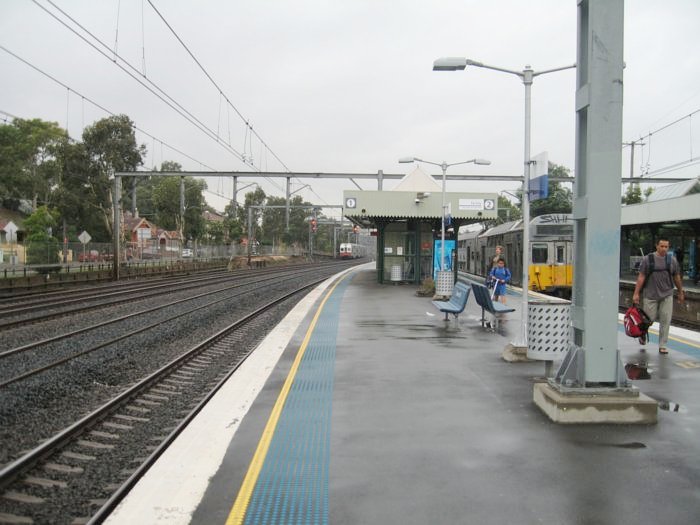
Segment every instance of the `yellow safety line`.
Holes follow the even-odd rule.
[[[250,500],[268,451],[278,422],[287,397],[293,383],[299,366],[319,317],[327,300],[338,285],[349,274],[345,274],[330,289],[321,303],[310,325],[271,413],[239,492],[226,521],[226,525],[242,525]]]

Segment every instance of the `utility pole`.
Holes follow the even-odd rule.
[[[627,143],[623,143],[623,145],[630,146],[630,178],[634,178],[634,164],[635,146],[642,146],[646,145],[645,143],[636,141],[632,141]]]

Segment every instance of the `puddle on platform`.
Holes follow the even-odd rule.
[[[630,443],[611,444],[607,445],[618,448],[631,449],[641,449],[646,448],[646,444],[639,442],[628,442]]]
[[[624,367],[628,377],[631,380],[640,380],[651,379],[651,375],[646,363],[627,363]]]
[[[659,408],[670,412],[684,412],[685,410],[681,408],[679,404],[668,401],[659,401],[658,404]]]

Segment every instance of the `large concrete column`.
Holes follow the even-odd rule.
[[[585,351],[585,372],[579,377],[586,386],[616,384],[618,379],[617,326],[619,277],[620,201],[623,83],[623,0],[580,0],[578,4],[578,31],[576,117],[576,158],[573,213],[575,242],[574,281],[572,301],[573,344]]]
[[[657,402],[641,393],[629,382],[622,366],[617,345],[617,333],[621,208],[620,199],[623,75],[623,0],[578,0],[578,35],[576,113],[576,158],[573,213],[575,248],[572,306],[573,342],[555,377],[548,383],[539,383],[534,386],[533,400],[553,421],[563,423],[619,423],[648,424],[657,422]]]

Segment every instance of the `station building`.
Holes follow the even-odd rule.
[[[443,196],[442,186],[430,175],[418,167],[408,174],[390,191],[345,190],[343,194],[343,215],[355,224],[372,230],[377,239],[377,281],[381,283],[402,281],[419,284],[428,277],[434,277],[434,269],[441,253],[441,225]],[[445,192],[445,214],[448,218],[445,230],[445,253],[447,261],[446,269],[451,268],[452,246],[456,247],[457,233],[461,225],[497,218],[497,193]]]

